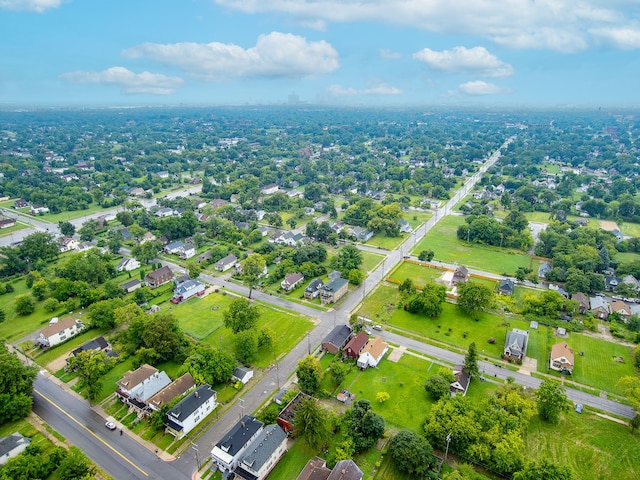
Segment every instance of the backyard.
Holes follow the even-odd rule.
[[[484,271],[501,274],[514,275],[518,267],[532,268],[536,272],[538,268],[539,261],[531,257],[524,252],[518,250],[488,246],[477,244],[468,244],[458,239],[456,234],[458,227],[464,223],[464,217],[458,216],[447,216],[434,227],[411,252],[415,257],[423,250],[433,250],[435,254],[434,260],[449,263],[455,263]]]

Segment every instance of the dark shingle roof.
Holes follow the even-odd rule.
[[[219,448],[231,456],[235,456],[240,450],[255,433],[262,428],[264,424],[252,416],[245,415],[216,445]]]
[[[339,325],[334,328],[324,339],[321,343],[327,343],[335,346],[339,348],[343,346],[351,334],[352,330],[349,326],[345,325]]]
[[[72,355],[75,356],[84,351],[97,350],[103,350],[109,346],[108,342],[105,340],[103,336],[97,338],[87,342],[81,346],[76,349],[72,351]]]
[[[259,471],[266,461],[268,461],[273,454],[286,438],[286,435],[280,426],[274,424],[266,427],[249,446],[246,453],[241,460],[241,465],[244,464],[249,467],[254,471]],[[241,467],[235,473],[242,475]]]
[[[15,433],[7,437],[0,438],[0,457],[5,455],[9,453],[13,450],[19,445],[25,443],[30,444],[30,439],[23,436],[19,433]]]
[[[212,390],[210,385],[202,385],[188,395],[175,405],[167,414],[170,418],[173,417],[174,419],[183,420],[189,416],[212,397],[217,393],[213,390]]]

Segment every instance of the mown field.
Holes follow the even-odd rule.
[[[411,252],[415,257],[423,250],[431,249],[435,252],[434,260],[449,263],[455,263],[488,272],[501,274],[514,275],[518,267],[532,268],[536,272],[540,262],[521,251],[510,249],[474,244],[469,244],[458,239],[456,234],[458,227],[464,223],[464,217],[458,216],[447,216],[434,227]]]

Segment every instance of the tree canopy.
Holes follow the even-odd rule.
[[[242,331],[252,329],[255,327],[260,316],[259,308],[248,300],[244,298],[236,298],[230,303],[228,307],[223,313],[223,322],[226,327],[232,330],[232,332],[236,334]]]
[[[15,421],[28,415],[31,410],[33,385],[38,371],[37,367],[24,365],[22,361],[14,354],[9,352],[5,344],[0,345],[0,364],[2,367],[0,370],[0,425],[10,421]]]

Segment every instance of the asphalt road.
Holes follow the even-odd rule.
[[[79,448],[101,468],[115,479],[119,480],[148,479],[159,479],[176,480],[189,478],[191,472],[195,470],[195,460],[192,465],[183,461],[182,469],[178,469],[174,463],[162,461],[156,454],[140,444],[127,434],[120,435],[118,430],[110,431],[103,425],[107,421],[90,408],[87,402],[80,400],[46,378],[39,373],[34,385],[34,402],[33,411],[55,430]]]

